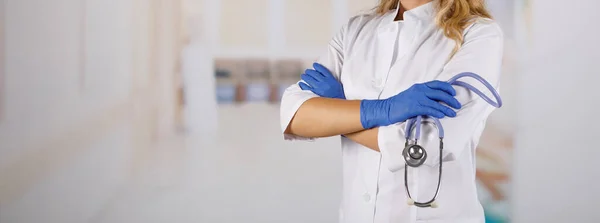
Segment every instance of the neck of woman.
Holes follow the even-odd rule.
[[[434,0],[401,0],[400,3],[398,13],[395,18],[395,21],[403,20],[403,13],[410,10],[433,1]]]

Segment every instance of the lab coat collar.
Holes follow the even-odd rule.
[[[403,12],[403,15],[404,21],[420,20],[423,21],[432,21],[435,15],[433,4],[435,0],[428,3],[422,5],[410,10],[406,11]],[[395,18],[399,11],[401,7],[400,2],[402,1],[398,1],[398,4],[391,17],[393,17],[390,19],[394,22],[400,22],[398,21],[394,21]]]

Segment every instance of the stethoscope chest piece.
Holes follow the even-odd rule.
[[[427,153],[425,149],[421,146],[417,144],[408,144],[404,149],[402,153],[403,156],[407,165],[413,167],[418,167],[420,166],[426,161],[427,157]]]
[[[417,140],[420,140],[422,120],[424,116],[419,116],[407,120],[405,133],[406,139],[404,151],[403,149],[402,154],[405,161],[404,178],[404,184],[408,200],[408,205],[424,208],[434,208],[438,207],[436,199],[440,190],[440,186],[442,181],[443,151],[443,147],[444,130],[438,118],[430,117],[437,128],[440,141],[439,146],[439,156],[435,158],[438,159],[438,175],[436,191],[432,199],[426,202],[418,202],[412,198],[409,188],[408,179],[408,167],[412,167],[415,168],[423,165],[427,158],[427,153],[423,147],[418,144]],[[477,74],[471,73],[460,73],[447,82],[453,85],[467,88],[490,104],[495,107],[502,107],[502,102],[500,96],[495,90],[494,87]],[[466,82],[458,81],[458,79],[464,77],[471,77],[483,84],[490,90],[496,99],[496,102],[493,101],[480,91]],[[411,141],[412,134],[410,133],[414,133],[414,137]],[[413,127],[415,127],[415,131],[413,132]]]

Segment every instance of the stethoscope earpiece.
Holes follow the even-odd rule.
[[[410,206],[424,207],[437,208],[439,207],[436,201],[425,203],[419,203],[417,204],[413,199],[409,198],[407,201],[407,204]]]
[[[438,207],[437,202],[436,203],[435,201],[431,203],[430,206],[432,208],[437,208]]]

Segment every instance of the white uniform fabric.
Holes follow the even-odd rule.
[[[435,25],[433,3],[429,3],[403,13],[404,21],[393,21],[397,12],[390,12],[382,16],[372,15],[360,15],[352,18],[331,41],[327,50],[318,61],[329,69],[342,82],[347,100],[368,99],[385,99],[400,93],[414,84],[435,80],[447,80],[461,72],[473,72],[479,74],[498,89],[503,50],[503,33],[494,21],[482,18],[465,30],[463,46],[454,57],[448,60],[455,45],[454,41],[444,36],[443,31]],[[405,122],[379,128],[378,139],[381,153],[374,151],[342,136],[343,172],[343,186],[340,213],[340,222],[347,223],[429,222],[436,223],[475,223],[484,222],[484,213],[477,196],[475,176],[475,150],[487,119],[494,108],[478,96],[460,87],[456,87],[458,100],[464,105],[455,118],[445,118],[440,121],[445,129],[443,174],[440,192],[437,201],[439,208],[418,208],[408,205],[404,184],[404,162],[401,155],[405,142]],[[436,189],[438,175],[439,141],[434,124],[423,124],[420,142],[426,149],[429,156],[424,166],[417,168],[409,168],[409,186],[414,199],[423,202],[431,199]],[[296,84],[289,87],[283,95],[281,106],[281,130],[285,130],[298,109],[306,100],[318,96],[309,91],[304,91]],[[484,86],[470,79],[460,79],[486,92]],[[285,135],[286,140],[308,140],[299,136]]]

